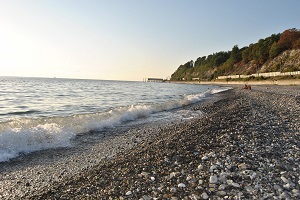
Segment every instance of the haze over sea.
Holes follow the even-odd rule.
[[[129,125],[134,126],[138,124],[182,120],[201,115],[200,111],[191,113],[183,107],[198,102],[214,94],[229,89],[224,87],[183,84],[138,82],[114,81],[90,80],[61,79],[55,78],[32,78],[10,77],[0,77],[0,162],[7,161],[12,158],[16,157],[22,153],[27,153],[50,148],[67,147],[71,145],[78,135],[87,135],[91,132],[114,129],[114,128]]]

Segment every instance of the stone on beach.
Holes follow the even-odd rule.
[[[210,176],[209,182],[213,184],[218,182],[218,180],[217,176]]]
[[[241,186],[237,183],[233,182],[232,185],[232,186],[237,188]]]
[[[281,176],[281,180],[285,183],[289,183],[289,180],[283,176]]]
[[[179,186],[177,187],[181,188],[185,188],[187,186],[183,183],[181,183],[177,185]]]
[[[206,155],[202,157],[202,160],[208,160],[208,155],[207,157]]]
[[[200,170],[204,169],[203,168],[203,165],[201,164],[199,165],[198,165],[197,169]]]

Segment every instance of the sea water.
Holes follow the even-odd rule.
[[[198,113],[191,113],[183,107],[201,101],[216,93],[230,89],[225,87],[184,84],[117,81],[89,80],[61,79],[55,78],[31,78],[9,77],[0,77],[0,162],[7,161],[12,158],[16,157],[21,153],[27,153],[50,148],[67,147],[71,145],[71,141],[76,139],[77,135],[83,135],[88,134],[92,131],[110,130],[128,123],[132,125],[140,123],[150,123],[154,121],[182,120],[196,117]]]

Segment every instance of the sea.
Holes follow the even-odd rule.
[[[136,126],[142,124],[146,124],[158,122],[162,123],[169,122],[186,120],[204,115],[201,111],[193,112],[185,108],[190,105],[200,102],[212,97],[214,94],[231,89],[228,87],[224,87],[208,85],[187,84],[143,82],[121,81],[45,78],[0,77],[0,162],[8,162],[12,159],[24,154],[28,154],[32,152],[48,149],[67,147],[74,145],[73,141],[78,137],[101,131],[112,131],[125,125]]]

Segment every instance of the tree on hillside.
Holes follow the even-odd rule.
[[[297,40],[293,42],[293,47],[291,48],[296,49],[300,49],[300,38],[297,39]]]
[[[278,47],[280,51],[281,52],[285,50],[292,49],[294,45],[297,47],[297,42],[300,38],[300,31],[295,28],[291,29],[289,29],[284,31],[281,36],[278,42]]]
[[[219,67],[217,71],[218,75],[227,75],[233,73],[234,69],[234,65],[242,60],[242,55],[241,51],[238,47],[238,45],[235,45],[230,52],[230,56],[226,61],[226,62]]]
[[[183,78],[187,78],[187,74],[188,76],[191,72],[192,74],[194,64],[193,60],[192,60],[188,62],[183,65],[180,65],[178,69],[171,75],[171,80],[182,80]]]
[[[230,60],[231,59],[233,63],[236,63],[242,60],[242,56],[239,47],[238,49],[238,45],[235,45],[232,49],[230,56]]]
[[[228,60],[230,56],[230,54],[231,53],[222,51],[214,54],[215,56],[214,62],[214,66],[218,67],[219,66]]]
[[[271,46],[270,50],[269,51],[269,58],[273,59],[274,58],[280,53],[277,43],[278,42],[274,42]]]
[[[268,44],[266,40],[262,39],[260,39],[257,44],[256,47],[256,49],[255,60],[257,64],[262,64],[268,59],[269,55]]]
[[[242,51],[242,60],[244,63],[248,63],[250,60],[250,55],[251,51],[250,47],[248,47]]]
[[[195,61],[194,65],[195,67],[200,66],[205,64],[206,56],[202,56],[204,57],[200,57]]]
[[[249,62],[249,61],[254,59],[255,52],[254,51],[255,44],[250,44],[249,47],[245,47],[243,51],[242,52],[242,61],[245,63]]]

